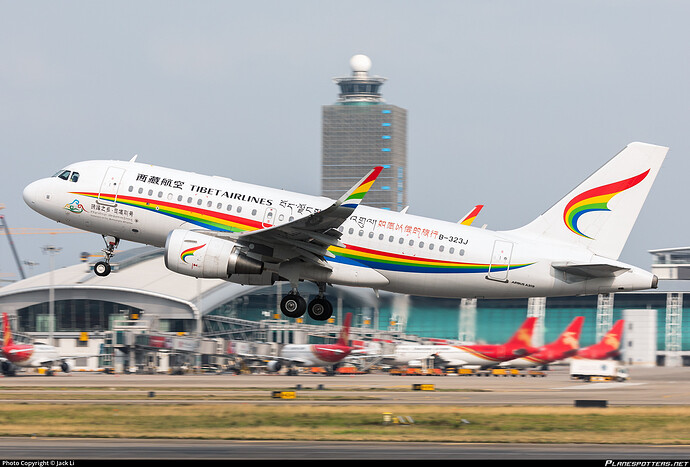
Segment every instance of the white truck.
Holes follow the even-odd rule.
[[[587,381],[626,381],[629,377],[627,369],[617,361],[613,360],[599,360],[579,359],[575,358],[570,361],[570,375],[571,379],[577,379]]]

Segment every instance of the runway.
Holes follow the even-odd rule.
[[[631,368],[628,382],[583,382],[570,380],[566,367],[552,369],[544,378],[522,377],[433,376],[394,376],[379,374],[325,376],[308,374],[288,376],[266,374],[250,375],[112,375],[96,373],[81,373],[61,374],[51,377],[36,375],[23,375],[15,377],[0,377],[0,402],[7,403],[17,402],[76,401],[69,398],[70,388],[74,388],[76,394],[83,395],[91,390],[102,397],[77,401],[81,403],[154,403],[190,402],[190,395],[198,394],[197,403],[246,403],[249,397],[253,403],[276,404],[283,402],[271,397],[272,391],[294,391],[297,397],[291,403],[348,404],[442,404],[467,405],[573,405],[575,400],[591,399],[607,401],[608,406],[663,405],[690,405],[690,368]],[[412,390],[418,384],[433,385],[433,390]],[[27,393],[26,388],[44,389]],[[185,398],[175,399],[175,394],[184,394]],[[126,394],[117,388],[130,388]],[[51,399],[49,394],[57,394],[59,398]],[[20,399],[16,398],[17,393],[24,396]]]
[[[210,460],[214,459],[237,460],[281,459],[336,460],[360,460],[364,459],[405,461],[414,460],[505,460],[569,459],[602,461],[607,459],[626,460],[687,460],[690,456],[690,448],[680,446],[603,445],[591,444],[582,445],[526,444],[480,444],[403,442],[389,443],[349,442],[315,442],[307,440],[285,441],[256,441],[129,439],[34,438],[0,438],[1,459],[60,460],[96,459],[103,460],[155,459],[172,460]]]
[[[164,404],[179,403],[238,404],[321,404],[374,405],[429,404],[463,406],[533,405],[572,406],[575,400],[604,400],[610,406],[690,406],[690,370],[686,368],[631,368],[631,380],[620,383],[587,383],[570,380],[566,366],[550,370],[547,377],[397,376],[378,374],[329,376],[305,374],[298,376],[209,374],[203,375],[114,375],[95,373],[58,374],[52,377],[25,374],[0,378],[0,401],[5,404],[19,403],[76,402],[87,404]],[[1,459],[203,459],[421,459],[543,459],[640,460],[661,459],[690,460],[690,446],[512,444],[318,442],[302,439],[291,441],[261,441],[133,439],[10,438],[0,438]],[[297,398],[287,401],[271,397],[273,391],[294,391]],[[414,390],[417,384],[433,384],[433,390]]]

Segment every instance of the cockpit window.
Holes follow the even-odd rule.
[[[55,175],[58,177],[64,180],[69,180],[70,175],[71,171],[67,170],[64,170]]]
[[[70,180],[73,182],[77,182],[79,178],[79,173],[77,172],[73,172]]]

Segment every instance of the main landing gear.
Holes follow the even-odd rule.
[[[290,318],[300,318],[306,311],[311,318],[318,321],[323,321],[327,320],[332,316],[333,310],[333,306],[324,296],[325,284],[319,282],[319,295],[307,304],[305,299],[299,295],[298,289],[294,286],[292,291],[282,299],[280,306],[281,312],[286,316]]]
[[[114,250],[116,249],[119,244],[120,239],[112,236],[102,235],[106,245],[106,248],[102,250],[105,256],[105,261],[101,261],[97,262],[94,266],[94,271],[96,275],[103,277],[109,275],[111,271],[110,260],[114,254]]]

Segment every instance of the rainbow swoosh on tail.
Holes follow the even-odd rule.
[[[190,248],[182,252],[180,256],[181,260],[187,263],[186,259],[190,256],[193,256],[195,252],[207,245],[205,244],[199,246]]]
[[[368,192],[383,168],[382,166],[378,166],[372,170],[372,171],[357,187],[353,189],[349,196],[344,200],[341,206],[354,209],[359,205],[366,194]]]
[[[563,215],[563,219],[565,224],[571,232],[586,238],[593,239],[580,231],[577,224],[581,216],[587,213],[597,211],[610,211],[607,204],[614,196],[638,184],[645,179],[650,170],[628,179],[612,183],[588,190],[575,197],[566,205]]]
[[[328,250],[332,252],[337,256],[331,261],[357,266],[363,266],[375,269],[401,272],[420,273],[488,273],[490,266],[492,271],[502,271],[522,268],[534,263],[492,266],[487,263],[473,263],[457,262],[413,257],[379,251],[351,245],[345,248],[337,247],[332,247]]]

